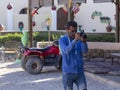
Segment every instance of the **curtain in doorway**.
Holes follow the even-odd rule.
[[[58,0],[58,4],[60,5],[69,3],[68,2],[68,0]]]
[[[42,2],[43,7],[51,7],[52,5],[52,0],[41,0]]]
[[[58,0],[58,4],[60,5],[64,4],[68,4],[68,1],[70,0]],[[73,3],[77,3],[75,2],[82,3],[86,3],[86,0],[73,0]]]
[[[100,3],[111,2],[111,0],[95,0],[92,2],[96,3]]]
[[[77,3],[75,2],[80,3],[86,3],[86,0],[73,0],[74,3]]]
[[[46,7],[51,7],[52,5],[52,0],[32,0],[32,8],[41,6]]]
[[[37,7],[39,7],[39,0],[32,0],[31,6],[32,8]]]

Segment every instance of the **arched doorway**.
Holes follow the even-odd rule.
[[[57,30],[64,30],[65,28],[64,27],[68,20],[68,13],[66,11],[65,12],[63,8],[59,8],[57,11]]]

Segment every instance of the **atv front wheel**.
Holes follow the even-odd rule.
[[[33,57],[35,58],[30,58],[26,63],[26,71],[30,73],[31,74],[37,74],[41,73],[43,66],[43,65],[42,61],[38,58]]]

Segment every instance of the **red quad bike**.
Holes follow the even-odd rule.
[[[55,66],[56,68],[61,70],[62,56],[61,57],[58,45],[58,41],[54,41],[52,45],[51,46],[47,46],[47,47],[41,49],[35,48],[31,48],[21,47],[20,52],[21,50],[21,54],[23,55],[21,62],[21,65],[24,70],[31,74],[37,74],[41,73],[43,66]]]

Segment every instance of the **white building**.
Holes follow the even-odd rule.
[[[113,26],[111,27],[115,27],[115,17],[114,17],[116,12],[115,11],[115,6],[114,4],[110,2],[104,3],[93,3],[93,0],[87,0],[87,2],[81,4],[80,9],[78,13],[74,15],[75,17],[75,21],[77,21],[78,25],[82,25],[84,27],[82,27],[85,31],[86,32],[94,32],[91,30],[95,29],[97,33],[98,32],[106,32],[106,27],[108,24],[109,23]],[[23,22],[24,26],[23,30],[28,30],[28,14],[24,14],[27,12],[25,11],[28,7],[28,0],[0,0],[0,24],[3,24],[5,26],[5,30],[3,31],[19,31],[19,27],[18,26],[19,22]],[[57,23],[60,21],[64,20],[65,18],[61,16],[61,19],[58,19],[58,15],[59,15],[57,11],[61,8],[63,8],[62,4],[61,6],[57,4],[57,0],[55,0],[55,4],[57,7],[58,8],[54,11],[50,8],[52,7],[43,7],[38,10],[38,13],[40,14],[35,14],[33,17],[33,22],[34,20],[36,24],[35,25],[33,28],[33,30],[37,30],[38,31],[43,30],[41,31],[46,30],[46,22],[45,22],[47,18],[50,18],[51,20],[50,30],[58,30]],[[8,10],[7,7],[9,4],[9,2],[12,6],[12,9]]]

